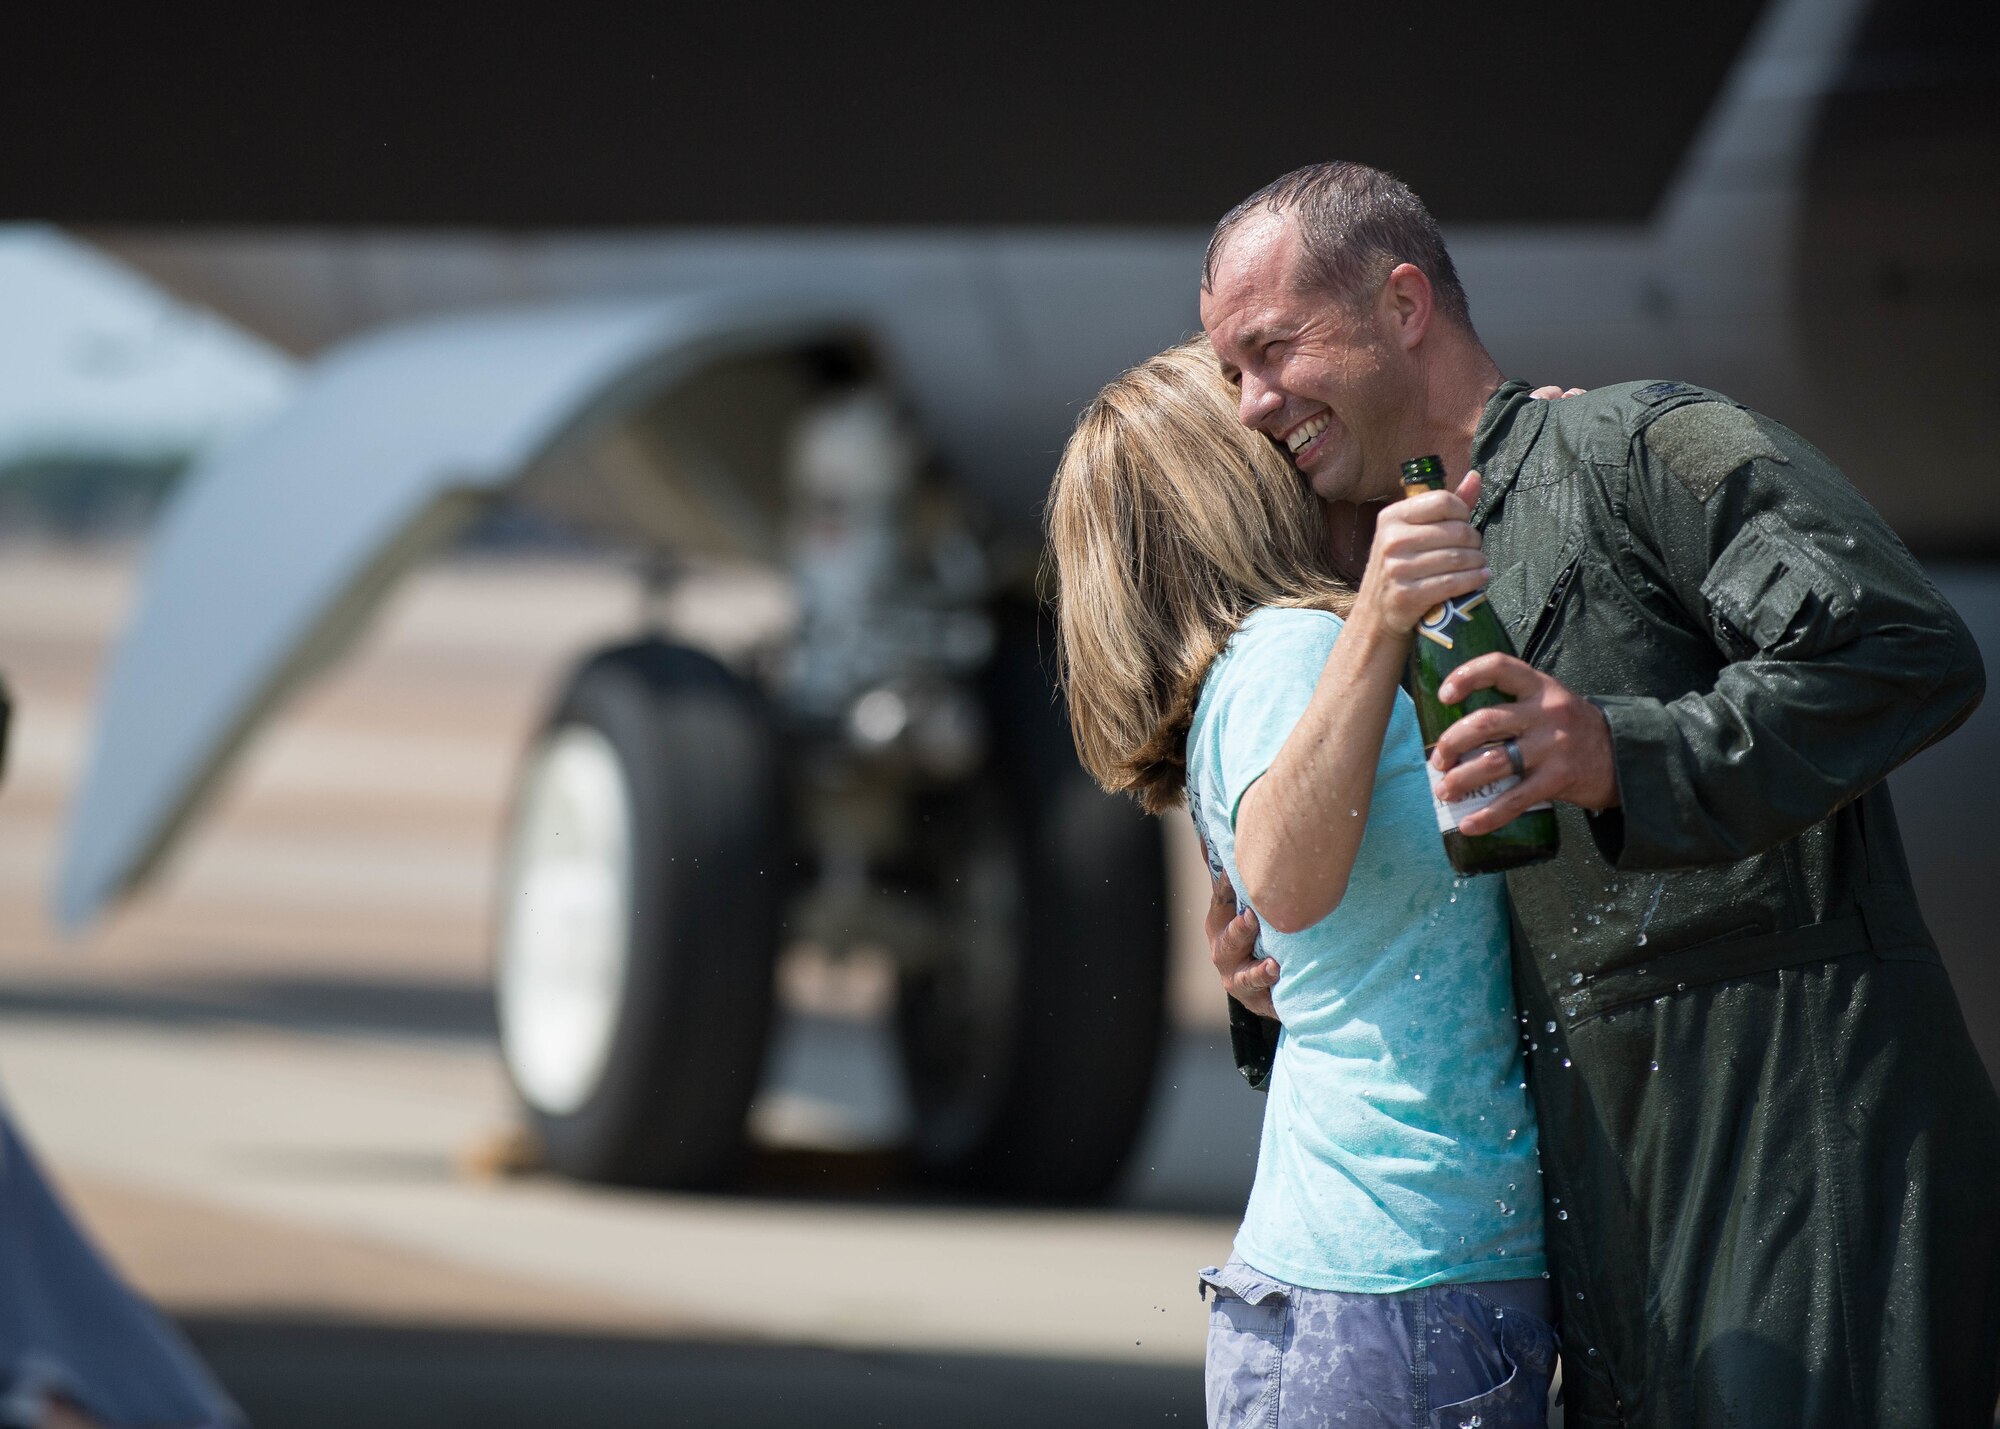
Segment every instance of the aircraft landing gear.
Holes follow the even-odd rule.
[[[547,1165],[581,1179],[676,1187],[709,1187],[731,1179],[745,1151],[745,1119],[762,1067],[773,1007],[773,968],[784,904],[785,839],[777,742],[760,692],[706,655],[651,639],[598,653],[576,673],[527,759],[513,812],[502,878],[495,975],[503,1060]]]
[[[994,763],[985,776],[947,798],[932,819],[939,921],[949,952],[906,971],[900,979],[896,1029],[916,1124],[912,1153],[918,1168],[937,1179],[983,1192],[1036,1200],[1088,1200],[1107,1191],[1139,1135],[1157,1068],[1166,1012],[1166,887],[1160,828],[1131,802],[1102,794],[1078,766],[1063,713],[1042,673],[1031,611],[1004,614],[985,692],[994,728]]]

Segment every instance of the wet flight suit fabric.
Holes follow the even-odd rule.
[[[1595,817],[1561,806],[1563,849],[1556,861],[1511,873],[1517,995],[1536,1043],[1529,1069],[1543,1134],[1548,1250],[1563,1313],[1568,1425],[1761,1426],[1989,1425],[2000,1374],[2000,1111],[1913,895],[1884,776],[1960,723],[1981,698],[1984,675],[1971,637],[1894,535],[1819,451],[1785,428],[1714,393],[1671,381],[1620,385],[1561,402],[1535,402],[1516,381],[1490,399],[1474,442],[1486,489],[1475,515],[1494,574],[1490,595],[1525,659],[1603,707],[1612,733],[1623,807]]]

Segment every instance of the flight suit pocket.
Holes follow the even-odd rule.
[[[1856,611],[1850,591],[1809,542],[1779,521],[1761,514],[1744,525],[1715,562],[1702,586],[1718,639],[1729,653],[1741,659],[1760,652],[1805,656],[1838,644],[1849,635]]]
[[[1575,583],[1582,561],[1580,538],[1572,535],[1555,551],[1533,553],[1528,560],[1516,562],[1498,572],[1487,588],[1489,601],[1501,619],[1520,658],[1531,663],[1559,626],[1565,601]]]
[[[1237,1429],[1241,1426],[1265,1426],[1275,1422],[1282,1355],[1290,1308],[1288,1290],[1237,1259],[1199,1272],[1201,1292],[1211,1299],[1205,1365],[1205,1395],[1210,1429]]]

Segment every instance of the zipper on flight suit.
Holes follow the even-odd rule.
[[[1558,575],[1527,639],[1522,646],[1520,657],[1524,663],[1532,664],[1534,657],[1545,642],[1554,623],[1555,616],[1582,562],[1583,554],[1579,551],[1568,563]]]

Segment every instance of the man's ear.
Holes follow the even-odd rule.
[[[1416,265],[1405,262],[1393,268],[1386,279],[1383,290],[1384,314],[1391,332],[1405,350],[1413,349],[1423,341],[1434,312],[1432,287],[1427,275]]]

